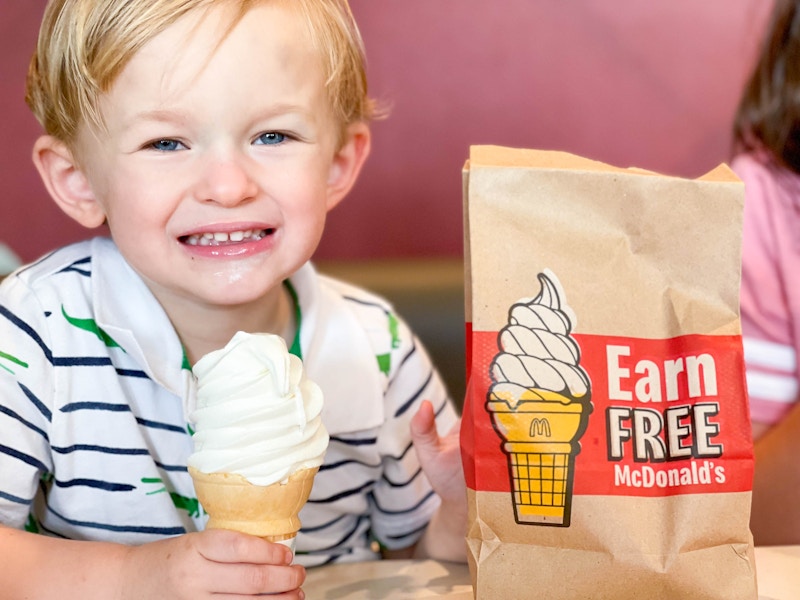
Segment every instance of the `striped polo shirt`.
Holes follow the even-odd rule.
[[[193,449],[187,416],[193,408],[195,383],[176,332],[158,302],[108,238],[98,238],[61,249],[9,276],[0,289],[0,523],[60,537],[139,544],[202,529],[207,517],[196,499],[186,460]],[[297,540],[298,562],[307,565],[374,559],[373,539],[390,548],[403,548],[416,541],[440,502],[420,468],[411,444],[409,422],[422,399],[433,402],[440,433],[449,429],[457,417],[438,374],[411,331],[384,300],[355,287],[317,274],[308,264],[291,278],[302,316],[300,346],[308,376],[319,384],[326,398],[322,416],[332,440],[301,518],[303,526]]]

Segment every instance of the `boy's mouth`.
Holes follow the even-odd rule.
[[[273,233],[275,229],[269,228],[267,229],[251,229],[227,232],[207,232],[200,234],[194,234],[180,237],[181,242],[191,246],[220,246],[224,245],[258,241]]]

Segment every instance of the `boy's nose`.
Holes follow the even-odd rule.
[[[235,205],[253,198],[257,192],[257,187],[255,182],[248,172],[243,160],[237,157],[218,158],[208,161],[201,167],[200,182],[196,190],[197,199],[203,202],[211,202],[229,206]]]

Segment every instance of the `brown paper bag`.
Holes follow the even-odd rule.
[[[633,169],[619,169],[568,154],[492,147],[473,147],[464,174],[469,384],[462,425],[462,449],[469,496],[469,558],[476,599],[756,599],[755,565],[749,524],[753,459],[738,309],[740,247],[743,186],[724,164],[699,180],[686,180]]]

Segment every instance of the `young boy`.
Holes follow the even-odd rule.
[[[321,237],[327,212],[349,192],[369,151],[371,104],[367,96],[360,39],[345,0],[50,0],[29,77],[28,101],[47,132],[35,143],[34,162],[56,204],[85,227],[109,226],[110,239],[100,238],[63,248],[9,276],[0,289],[0,587],[8,597],[111,598],[196,598],[283,593],[282,598],[302,598],[304,572],[283,546],[229,531],[206,531],[186,465],[193,444],[186,423],[193,400],[192,364],[205,353],[224,346],[237,330],[278,332],[304,360],[307,371],[326,394],[323,417],[332,441],[302,519],[296,561],[307,565],[376,558],[375,540],[386,554],[463,560],[466,516],[457,440],[457,417],[425,352],[382,300],[356,288],[317,275],[308,263]]]

